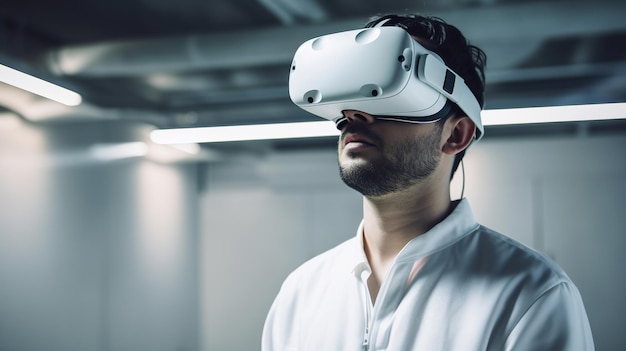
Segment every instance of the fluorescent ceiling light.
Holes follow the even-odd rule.
[[[204,143],[255,140],[288,139],[337,136],[339,132],[332,121],[324,121],[271,124],[189,128],[153,130],[150,135],[152,141],[158,144]],[[488,110],[482,111],[482,121],[485,126],[545,123],[621,119],[626,119],[626,103],[601,104],[539,107]]]
[[[481,114],[482,121],[485,126],[526,124],[586,121],[626,119],[626,103],[607,103],[605,104],[571,105],[563,106],[532,107],[524,108],[484,110]]]
[[[148,151],[148,146],[143,142],[128,142],[126,143],[104,144],[97,144],[92,146],[89,151],[94,158],[99,160],[106,161],[129,158],[136,157],[141,157],[146,155]]]
[[[339,131],[335,127],[334,123],[329,121],[318,121],[314,122],[306,122],[252,125],[208,127],[155,130],[151,132],[150,137],[152,141],[158,144],[172,144],[195,143],[239,141],[283,139],[335,136],[339,135]]]
[[[30,92],[58,102],[68,106],[78,106],[82,101],[81,96],[77,93],[41,79],[0,64],[0,81]]]

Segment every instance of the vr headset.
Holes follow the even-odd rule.
[[[480,115],[480,105],[462,78],[449,68],[438,55],[422,46],[402,28],[387,26],[346,31],[322,36],[308,40],[297,49],[291,67],[289,79],[289,92],[291,100],[298,106],[313,114],[335,122],[337,126],[346,121],[342,110],[359,110],[381,119],[412,123],[429,123],[439,120],[450,113],[454,102],[477,126],[475,141],[481,138],[484,131]]]

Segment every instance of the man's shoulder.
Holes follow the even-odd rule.
[[[541,285],[547,288],[563,282],[569,283],[570,279],[565,272],[551,257],[508,236],[482,225],[468,238],[475,249],[471,259],[477,260],[477,268],[491,271],[492,276],[500,276],[509,278],[516,277],[524,280],[526,284],[534,283],[538,289]]]

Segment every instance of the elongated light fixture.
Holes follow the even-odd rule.
[[[190,128],[153,130],[150,136],[152,141],[158,144],[202,143],[258,140],[308,138],[335,136],[340,135],[333,122],[327,121],[318,121],[314,122],[305,122],[270,124]],[[481,113],[484,126],[549,123],[621,119],[626,119],[626,103],[599,104],[539,107],[485,110]]]
[[[77,93],[71,90],[62,87],[44,80],[0,64],[0,81],[41,96],[58,102],[68,106],[78,106],[82,101],[82,97]]]
[[[481,118],[485,126],[528,124],[591,121],[603,120],[626,119],[626,103],[606,103],[604,104],[570,105],[560,106],[536,107],[487,110],[482,111]]]
[[[145,156],[148,151],[148,146],[143,142],[129,142],[125,143],[103,144],[93,145],[89,150],[90,154],[96,159],[106,161],[128,158]]]
[[[150,133],[151,140],[158,144],[171,144],[194,143],[263,140],[281,139],[304,138],[331,136],[336,136],[340,133],[335,127],[334,123],[327,121],[317,121],[313,122],[306,122],[286,123],[212,127],[188,128],[155,130]]]

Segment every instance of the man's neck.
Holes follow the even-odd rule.
[[[448,215],[451,207],[449,193],[429,191],[402,192],[377,198],[364,198],[364,222],[363,226],[364,236],[364,249],[372,270],[372,275],[369,280],[370,292],[373,301],[374,301],[387,270],[397,255],[410,240],[428,231]]]

